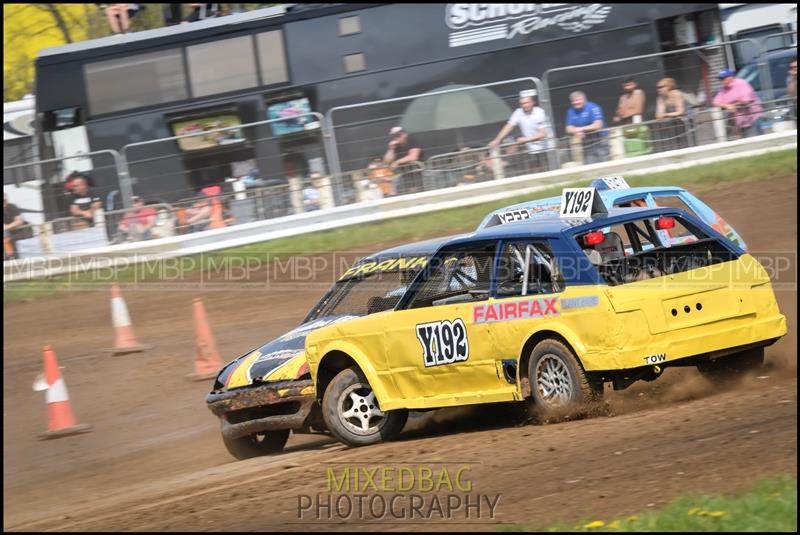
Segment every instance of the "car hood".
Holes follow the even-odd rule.
[[[299,379],[308,373],[308,366],[306,362],[304,348],[306,336],[313,331],[328,325],[353,319],[359,316],[341,315],[324,317],[310,321],[259,347],[237,358],[222,368],[217,377],[214,390],[241,388],[256,383]]]

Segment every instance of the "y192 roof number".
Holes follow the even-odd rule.
[[[518,209],[504,212],[497,214],[502,224],[510,223],[516,221],[531,219],[531,215],[529,209]]]
[[[569,189],[564,191],[564,195],[562,205],[561,215],[566,217],[581,216],[589,216],[592,205],[592,200],[594,191],[590,189]]]

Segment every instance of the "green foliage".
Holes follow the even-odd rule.
[[[534,199],[559,195],[563,186],[555,186],[535,194],[515,197],[482,204],[387,220],[358,226],[357,232],[350,226],[268,241],[201,255],[178,258],[178,265],[183,273],[204,272],[210,267],[219,266],[225,257],[248,256],[264,261],[272,261],[293,256],[363,248],[370,252],[389,244],[469,231],[475,228],[487,213],[505,206]],[[693,167],[681,170],[625,177],[632,187],[649,185],[706,186],[744,180],[760,180],[796,174],[796,151],[790,150]],[[122,283],[131,282],[157,281],[162,271],[157,264],[150,263],[146,267],[128,266],[113,271],[105,270],[101,273],[84,272],[32,281],[7,283],[4,290],[4,302],[42,297],[59,292],[64,289],[108,284],[114,281]],[[587,186],[591,180],[587,179],[570,186]],[[170,266],[174,266],[177,260],[170,260]]]
[[[795,532],[797,528],[797,478],[786,475],[776,478],[759,480],[752,489],[734,496],[687,494],[678,497],[661,510],[607,520],[597,519],[584,520],[574,525],[560,524],[543,529],[532,529],[532,531],[559,531],[647,532]],[[522,525],[505,527],[504,531],[530,531]]]
[[[69,43],[109,36],[111,32],[110,26],[103,10],[96,4],[29,4],[4,4],[4,102],[20,100],[25,94],[34,92],[34,62],[39,50]],[[138,13],[131,21],[130,31],[136,32],[165,26],[163,4],[146,4],[146,8]],[[247,11],[264,6],[261,4],[222,4],[232,10]]]

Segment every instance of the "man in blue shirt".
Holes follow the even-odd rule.
[[[580,91],[574,91],[570,95],[571,108],[567,110],[566,125],[566,132],[582,143],[584,164],[590,164],[606,161],[609,157],[609,149],[607,141],[608,134],[601,107],[595,103],[588,101],[584,93]]]

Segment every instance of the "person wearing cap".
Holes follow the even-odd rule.
[[[535,103],[536,90],[521,91],[519,98],[519,107],[512,114],[506,124],[488,145],[492,148],[497,147],[517,126],[522,136],[516,138],[517,143],[525,143],[529,154],[533,155],[551,147],[549,145],[552,138],[551,132],[545,111]],[[535,165],[526,166],[529,170],[538,169],[542,164],[546,165],[545,153],[534,156],[535,162],[529,162]]]
[[[406,131],[400,126],[391,127],[389,134],[390,138],[386,152],[383,158],[383,162],[395,171],[401,165],[419,161],[422,155],[422,149],[417,146]],[[398,193],[404,193],[420,190],[419,178],[418,173],[411,172],[405,174],[403,183],[398,186]]]
[[[731,69],[723,69],[718,76],[722,83],[720,88],[713,100],[713,105],[721,108],[733,116],[734,122],[742,137],[748,137],[760,134],[759,120],[763,115],[763,108],[760,101],[751,85],[745,80],[735,76],[735,72]]]
[[[422,149],[414,146],[407,132],[400,126],[396,126],[391,128],[389,133],[390,139],[387,150],[383,159],[384,163],[394,169],[403,164],[415,161],[419,161],[421,157]]]

